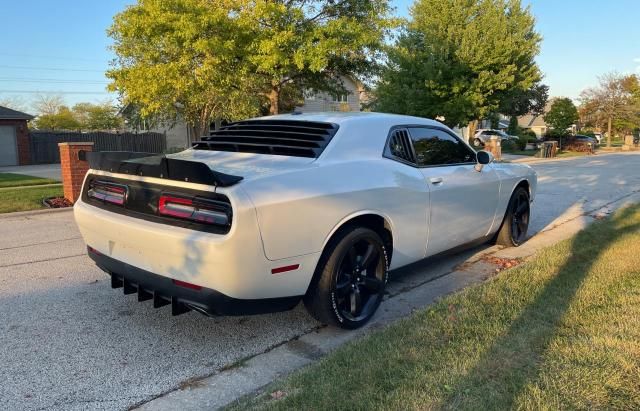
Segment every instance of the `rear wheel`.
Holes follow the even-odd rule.
[[[315,280],[304,298],[304,303],[311,315],[321,322],[351,329],[357,328],[365,324],[374,315],[382,300],[388,275],[388,265],[386,249],[380,236],[373,230],[362,227],[352,227],[343,230],[329,243],[316,270]]]
[[[505,246],[520,246],[526,239],[530,216],[530,204],[528,192],[524,187],[518,187],[513,193],[508,205],[502,225],[496,237],[496,243]]]

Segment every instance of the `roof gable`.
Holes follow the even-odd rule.
[[[11,109],[6,107],[0,106],[0,119],[7,120],[30,120],[35,117],[26,113]]]

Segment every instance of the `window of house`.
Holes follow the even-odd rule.
[[[309,89],[304,91],[304,99],[308,101],[315,101],[316,99],[316,92],[313,90]]]
[[[409,129],[410,134],[418,166],[435,166],[452,164],[475,163],[475,153],[468,147],[458,139],[444,131],[438,129],[414,127]]]
[[[347,103],[348,101],[348,95],[346,94],[341,94],[339,95],[334,95],[333,98],[333,102],[340,103]]]

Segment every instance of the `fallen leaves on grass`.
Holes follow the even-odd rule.
[[[507,269],[512,268],[518,265],[522,262],[521,259],[515,259],[503,258],[492,256],[485,256],[481,259],[488,263],[492,264],[496,266],[496,272],[498,272]]]
[[[286,397],[287,393],[283,391],[279,390],[275,391],[270,394],[271,399],[278,400],[283,398]]]

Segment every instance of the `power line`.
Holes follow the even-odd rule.
[[[52,95],[61,94],[83,94],[87,95],[102,94],[115,94],[105,91],[70,91],[42,90],[1,90],[0,88],[0,93],[17,93],[24,94],[54,94]]]
[[[76,61],[95,62],[99,62],[103,63],[109,61],[107,60],[91,59],[74,57],[62,56],[56,56],[38,55],[19,53],[10,53],[0,52],[0,56],[19,57],[34,58],[51,59],[64,60],[66,61],[71,60]]]
[[[4,77],[0,77],[0,81],[24,82],[29,83],[50,83],[73,84],[108,84],[108,81],[90,80],[64,79],[58,79],[36,78],[18,78]]]
[[[82,69],[78,69],[54,67],[44,67],[24,66],[20,66],[0,65],[0,68],[18,69],[25,70],[31,70],[58,71],[81,72],[96,72],[103,73],[106,71],[104,70]]]

